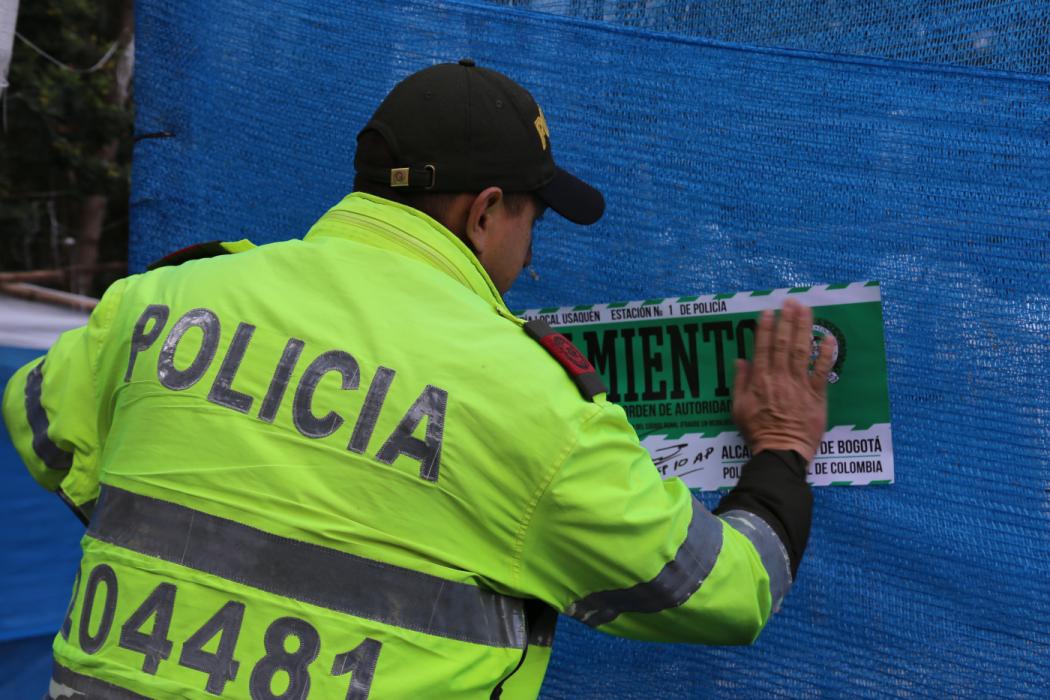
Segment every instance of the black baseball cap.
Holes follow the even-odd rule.
[[[472,59],[464,59],[455,64],[439,64],[414,73],[395,86],[357,137],[373,131],[382,137],[394,158],[395,168],[386,163],[369,163],[369,154],[359,147],[355,159],[357,174],[367,180],[407,191],[456,192],[478,192],[491,185],[510,193],[533,192],[553,210],[573,222],[586,225],[596,222],[604,213],[604,198],[598,190],[555,164],[551,151],[550,134],[542,111],[528,91],[500,72],[476,66]]]

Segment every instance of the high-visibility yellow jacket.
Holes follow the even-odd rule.
[[[55,641],[54,684],[105,697],[198,698],[466,698],[536,696],[549,656],[554,608],[608,633],[649,640],[728,644],[752,642],[791,581],[786,554],[770,527],[744,511],[718,518],[696,503],[680,480],[662,481],[620,408],[599,395],[586,401],[563,367],[522,329],[475,258],[455,236],[421,212],[357,193],[325,214],[306,237],[130,276],[110,287],[85,328],[65,333],[46,356],[15,373],[4,394],[4,419],[33,476],[90,520],[68,615]]]

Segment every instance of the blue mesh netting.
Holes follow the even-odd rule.
[[[699,2],[691,0],[491,0],[496,3],[569,16],[740,43],[840,54],[873,56],[931,63],[946,63],[1043,74],[1050,72],[1050,5],[1044,0],[868,0],[727,0]]]
[[[141,0],[138,5],[137,133],[170,135],[140,140],[134,152],[133,267],[192,241],[247,237],[259,243],[297,236],[350,188],[355,133],[394,81],[425,65],[468,55],[529,85],[548,115],[556,157],[606,191],[610,209],[600,225],[582,230],[548,216],[538,228],[534,264],[541,278],[520,280],[509,301],[517,308],[870,279],[882,280],[898,483],[888,488],[819,489],[812,542],[795,590],[755,647],[730,649],[643,644],[604,636],[565,621],[543,695],[553,698],[750,697],[1044,697],[1050,678],[1050,368],[1050,79],[1040,76],[743,46],[655,31],[683,29],[661,13],[687,4],[650,2],[652,18],[632,27],[471,2],[226,2]],[[691,31],[768,44],[979,64],[908,27],[942,16],[918,3],[822,3],[808,16],[799,2],[785,0],[739,14],[708,2]],[[1031,15],[1038,3],[941,2],[930,8],[962,7],[950,36],[1018,25],[1035,40],[997,39],[995,64],[1046,73],[1046,14]],[[845,39],[866,34],[876,40],[860,48]],[[855,23],[870,16],[879,30]]]

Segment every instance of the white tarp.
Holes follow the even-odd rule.
[[[48,349],[62,332],[86,324],[88,317],[87,312],[68,309],[50,304],[19,299],[0,294],[0,347],[13,347],[43,349]]]
[[[14,36],[19,4],[19,0],[0,0],[0,96],[8,84],[6,80],[11,59],[13,47]]]

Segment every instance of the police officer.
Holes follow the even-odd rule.
[[[515,319],[501,298],[530,257],[532,225],[547,207],[581,225],[599,220],[605,205],[599,192],[554,164],[545,116],[528,92],[505,76],[464,61],[421,70],[395,87],[359,135],[355,192],[330,209],[302,239],[267,245],[209,244],[171,257],[155,270],[112,285],[84,328],[63,335],[44,359],[19,370],[6,388],[3,410],[15,444],[37,482],[58,494],[88,525],[67,615],[56,639],[50,697],[161,698],[428,698],[535,697],[549,657],[557,611],[607,633],[650,640],[728,644],[752,642],[790,587],[809,535],[811,500],[804,473],[825,425],[824,379],[832,357],[827,343],[809,375],[811,314],[795,304],[759,319],[753,362],[739,365],[733,413],[755,456],[712,514],[677,479],[662,481],[619,407],[608,402],[599,377],[576,350],[543,324]]]

